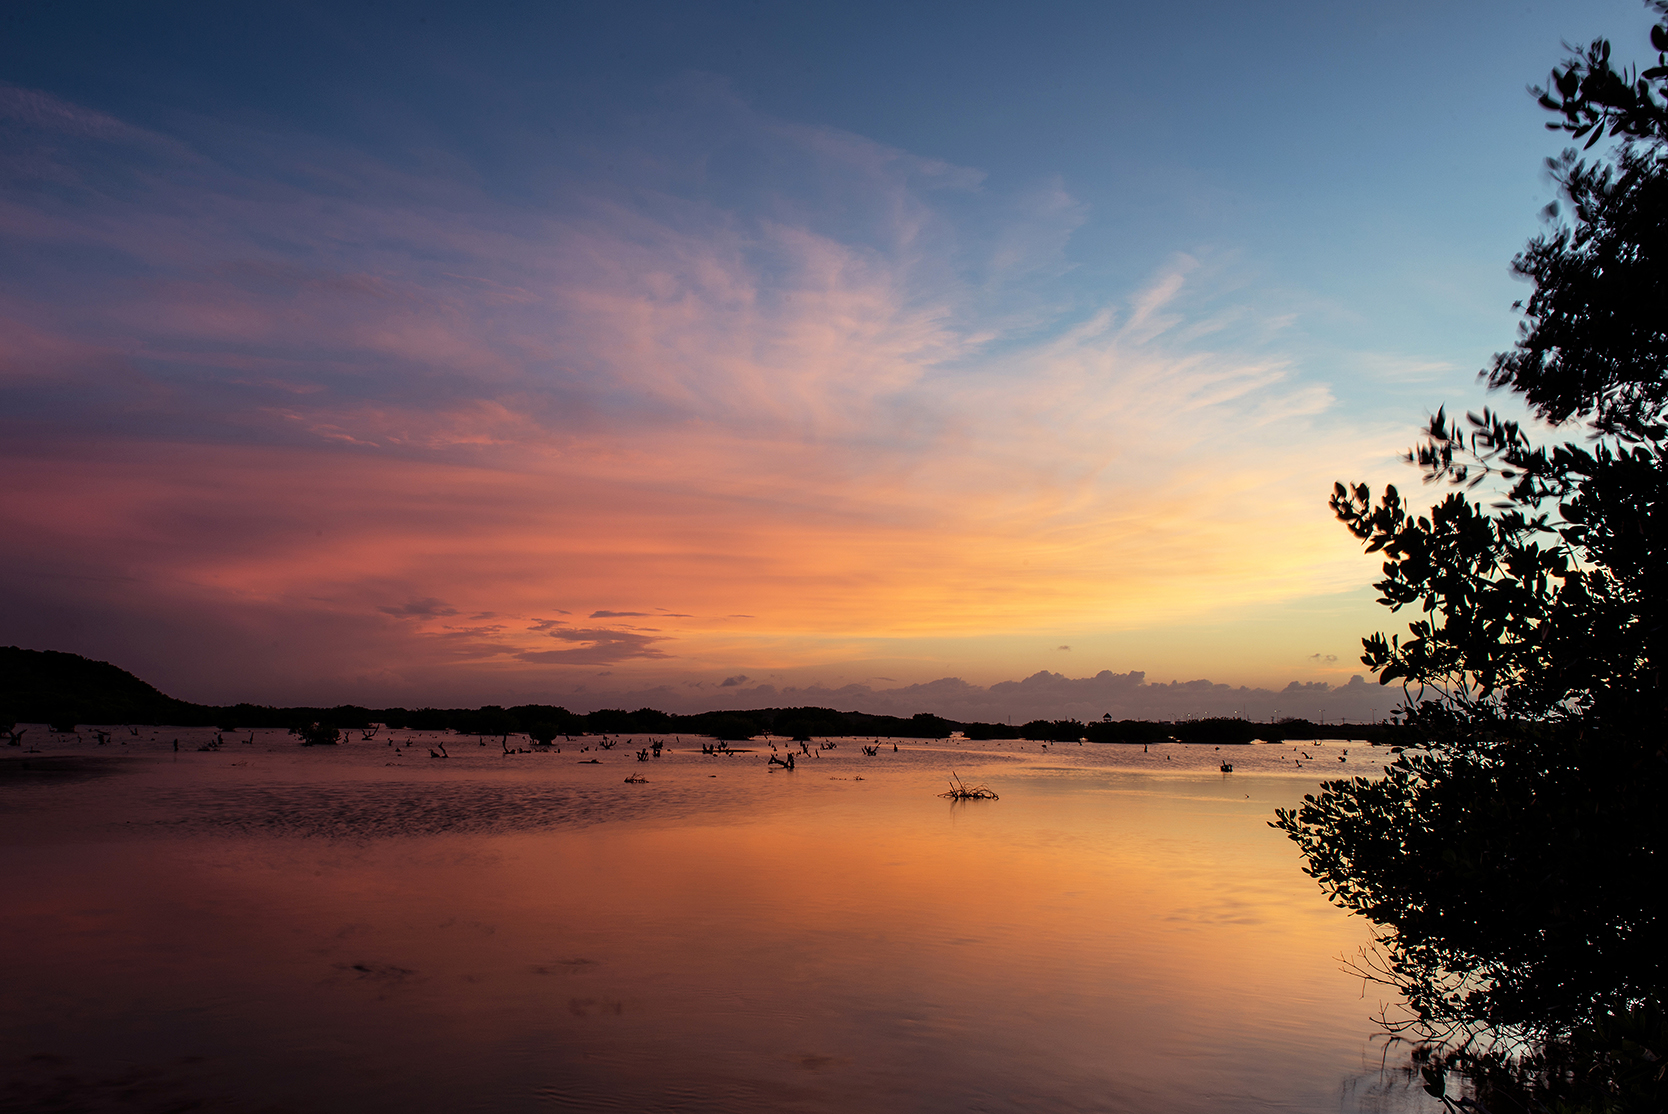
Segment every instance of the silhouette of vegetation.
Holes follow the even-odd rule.
[[[985,785],[968,785],[956,774],[952,773],[950,780],[950,789],[938,795],[954,801],[979,800],[998,800],[999,796]]]
[[[830,709],[814,708],[785,709],[775,715],[771,729],[772,733],[800,741],[808,741],[815,737],[847,736],[851,733],[844,717]]]
[[[449,726],[460,734],[501,737],[524,730],[519,719],[500,706],[489,705],[472,712],[461,712],[452,716]]]
[[[1022,729],[1021,737],[1028,740],[1058,742],[1076,742],[1084,738],[1085,725],[1075,719],[1050,721],[1044,720],[1029,721]]]
[[[639,729],[636,715],[620,709],[601,709],[590,714],[586,719],[587,730],[596,733],[610,734],[629,733]],[[729,736],[729,737],[744,738],[749,736]]]
[[[766,734],[797,739],[876,737],[948,740],[958,730],[970,741],[1031,739],[1104,743],[1240,743],[1335,738],[1390,743],[1409,741],[1408,729],[1389,725],[1316,724],[1297,718],[1266,724],[1233,718],[1164,721],[1126,720],[1116,721],[1036,720],[1023,726],[956,721],[928,713],[900,717],[818,707],[772,708],[676,715],[653,709],[603,709],[583,714],[546,704],[460,708],[276,707],[243,703],[227,706],[198,705],[168,697],[116,666],[71,654],[0,647],[0,706],[14,723],[103,724],[118,723],[216,727],[222,731],[280,728],[299,733],[314,724],[329,723],[345,731],[368,732],[380,724],[396,730],[457,733],[489,737],[524,734],[537,744],[580,735],[673,734],[704,735],[733,741]],[[0,725],[0,737],[14,733],[13,728]]]
[[[299,730],[303,746],[335,745],[339,743],[342,731],[334,724],[320,722],[305,726]]]
[[[760,733],[756,722],[750,717],[732,714],[711,716],[703,725],[704,732],[720,740],[737,741],[747,740]]]
[[[1570,212],[1515,259],[1515,271],[1534,285],[1517,344],[1484,372],[1491,387],[1515,391],[1541,420],[1579,427],[1586,441],[1535,446],[1519,425],[1487,410],[1458,423],[1439,411],[1408,459],[1456,490],[1421,516],[1390,486],[1375,505],[1366,486],[1336,486],[1331,507],[1370,552],[1384,553],[1381,604],[1419,609],[1407,638],[1365,638],[1363,660],[1384,682],[1403,685],[1402,724],[1429,747],[1400,757],[1384,778],[1331,782],[1274,822],[1302,847],[1309,870],[1335,901],[1376,923],[1378,948],[1363,958],[1362,972],[1400,990],[1407,1014],[1384,1019],[1392,1031],[1422,1042],[1427,1090],[1441,1097],[1444,1068],[1463,1070],[1489,1110],[1659,1110],[1668,1108],[1668,1033],[1661,1014],[1666,950],[1661,805],[1668,783],[1663,680],[1668,523],[1661,514],[1668,485],[1668,22],[1651,29],[1659,64],[1640,73],[1617,70],[1602,39],[1556,70],[1540,102],[1562,118],[1551,126],[1593,144],[1607,136],[1620,146],[1594,162],[1572,149],[1550,163]],[[1470,497],[1484,483],[1497,501],[1485,508]]]
[[[560,728],[553,723],[546,721],[537,721],[528,725],[525,732],[533,743],[543,746],[547,746],[552,744],[556,737],[563,734]]]

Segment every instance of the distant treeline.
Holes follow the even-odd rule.
[[[1149,743],[1168,741],[1221,744],[1329,738],[1406,742],[1388,725],[1320,725],[1296,718],[1265,725],[1231,717],[1174,722],[1038,720],[1019,725],[954,721],[924,712],[907,718],[815,707],[776,708],[677,715],[648,708],[575,713],[556,705],[487,706],[473,709],[333,707],[276,707],[244,703],[228,706],[199,705],[171,698],[120,668],[73,654],[0,647],[0,721],[49,724],[69,731],[79,724],[158,724],[213,727],[229,731],[256,728],[300,729],[320,722],[347,730],[364,730],[379,722],[390,728],[498,736],[527,733],[537,739],[588,734],[689,734],[736,741],[764,734],[790,738],[843,737],[947,738],[958,731],[973,740],[1017,739],[1060,742]]]

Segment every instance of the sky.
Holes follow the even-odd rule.
[[[1610,36],[1622,58],[1645,55],[1650,16],[1640,3],[798,3],[14,3],[0,17],[0,642],[108,659],[185,700],[292,704],[653,706],[671,711],[796,704],[981,717],[1119,714],[1387,714],[1398,694],[1361,681],[1360,637],[1406,624],[1374,603],[1377,568],[1326,508],[1334,480],[1420,485],[1400,456],[1435,409],[1495,405],[1475,376],[1515,335],[1513,256],[1544,224],[1558,142],[1528,92],[1575,43]]]

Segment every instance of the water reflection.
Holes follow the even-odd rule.
[[[908,744],[870,759],[844,748],[772,774],[761,755],[703,756],[685,747],[642,765],[626,754],[499,757],[392,766],[381,744],[301,751],[276,734],[239,753],[140,753],[115,777],[5,779],[0,881],[14,898],[0,916],[0,943],[16,962],[2,992],[11,1102],[78,1109],[373,1110],[1421,1110],[1422,1095],[1379,1077],[1368,1017],[1374,1006],[1336,962],[1365,940],[1364,926],[1325,904],[1268,816],[1312,787],[1268,753],[1219,775],[1213,752],[1137,756],[1103,747],[1029,750]],[[952,766],[992,785],[1003,799],[952,806],[935,796]]]

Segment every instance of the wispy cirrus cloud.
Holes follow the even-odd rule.
[[[576,644],[570,648],[558,650],[525,650],[516,654],[517,659],[538,664],[585,665],[615,664],[627,660],[664,658],[669,656],[654,644],[664,640],[640,633],[600,629],[564,629],[549,631],[550,637]]]
[[[404,617],[420,617],[427,618],[452,616],[458,614],[457,609],[446,606],[444,602],[434,597],[411,600],[402,605],[382,607],[378,609],[385,614]],[[480,618],[490,618],[491,614],[483,614]]]

